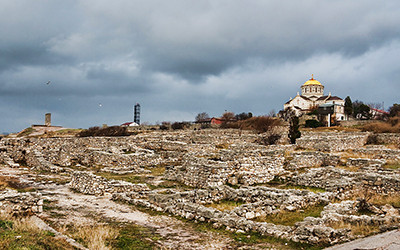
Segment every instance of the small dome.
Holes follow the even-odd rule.
[[[313,78],[313,74],[311,78],[311,79],[307,81],[303,84],[303,86],[312,85],[321,85],[322,87],[322,84],[318,81]]]

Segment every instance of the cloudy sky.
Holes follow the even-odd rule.
[[[18,131],[33,124],[44,124],[44,113],[51,112],[53,124],[77,129],[104,124],[114,125],[132,120],[132,106],[138,102],[142,108],[141,122],[152,122],[193,120],[197,113],[206,112],[211,116],[219,116],[226,110],[237,113],[250,112],[256,115],[268,114],[272,110],[279,111],[290,97],[294,97],[302,84],[310,78],[311,74],[325,86],[325,91],[343,98],[349,95],[352,99],[385,104],[385,108],[400,102],[400,0],[337,0],[333,1],[311,0],[284,1],[278,0],[140,0],[0,0],[0,133]]]

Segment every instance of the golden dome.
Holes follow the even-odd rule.
[[[312,85],[322,85],[321,83],[313,78],[313,74],[311,78],[311,79],[307,81],[303,84],[303,86]]]

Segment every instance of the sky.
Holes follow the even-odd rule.
[[[300,86],[312,76],[325,86],[325,92],[344,98],[349,95],[353,101],[360,100],[366,103],[384,103],[385,110],[394,103],[400,103],[400,0],[377,0],[300,0],[292,1],[270,0],[112,0],[0,0],[0,132],[16,132],[35,124],[44,124],[45,113],[52,113],[52,124],[72,128],[86,128],[103,124],[116,125],[133,120],[133,106],[139,102],[141,106],[141,123],[157,124],[166,121],[192,121],[198,113],[205,112],[216,118],[226,111],[237,113],[251,112],[255,115],[264,115],[281,110],[284,103],[300,91]]]

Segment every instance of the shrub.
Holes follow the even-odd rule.
[[[392,125],[393,126],[395,126],[400,125],[400,117],[391,117],[388,121],[388,123]]]
[[[297,138],[300,138],[301,134],[301,132],[299,130],[299,118],[296,116],[292,116],[290,120],[290,124],[288,136],[290,140],[291,144],[295,144]]]
[[[268,131],[273,127],[281,125],[281,121],[278,119],[270,117],[264,116],[261,116],[257,117],[253,117],[243,121],[238,122],[240,129],[247,130],[253,130],[259,133],[263,133]]]
[[[89,129],[81,131],[81,132],[76,135],[79,137],[83,137],[102,136],[128,136],[129,134],[126,127],[115,126],[111,126],[111,127],[102,128],[98,127],[90,127]]]
[[[233,129],[239,129],[240,127],[240,123],[235,121],[236,122],[231,121],[233,122],[223,122],[220,126],[220,128],[226,129],[230,128]]]
[[[165,125],[160,125],[159,129],[160,127],[160,130],[169,130],[169,126]]]
[[[322,125],[319,121],[311,119],[310,120],[306,120],[305,125],[305,127],[310,128],[312,128],[321,127]]]
[[[211,124],[207,123],[203,123],[203,125],[202,123],[200,128],[202,129],[206,129],[211,128]]]
[[[171,126],[171,128],[175,130],[179,129],[183,129],[190,126],[190,123],[186,122],[174,122]]]
[[[263,145],[274,145],[278,142],[281,137],[281,135],[277,134],[272,134],[266,137],[264,137],[258,140],[259,143]]]
[[[387,122],[378,122],[367,124],[362,127],[362,131],[369,131],[377,133],[400,133],[400,123],[398,123],[396,118],[392,119],[391,119]]]
[[[378,138],[376,134],[372,134],[368,136],[366,144],[378,145],[376,144],[378,144]]]

